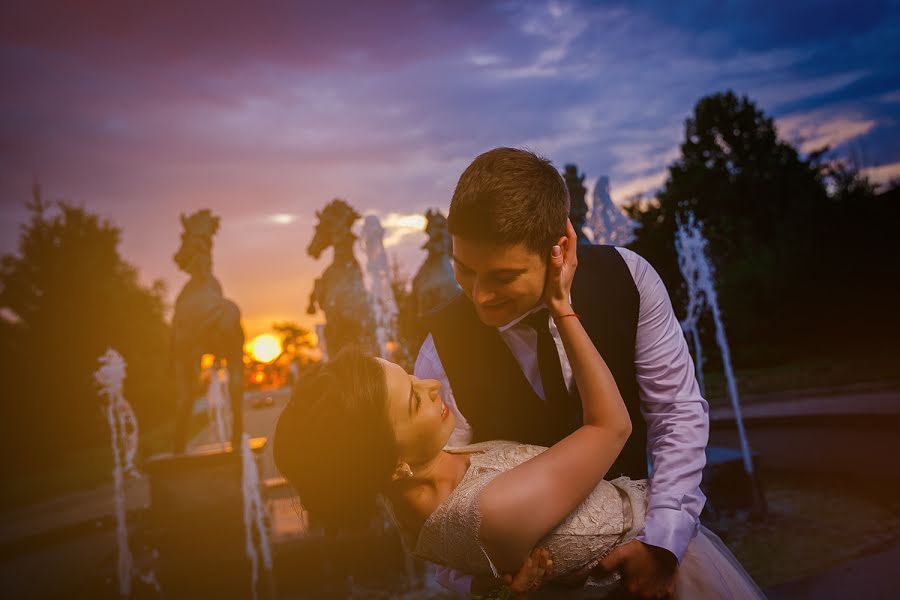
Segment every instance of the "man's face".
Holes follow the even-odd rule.
[[[546,276],[546,259],[528,248],[524,244],[506,245],[494,242],[470,240],[453,235],[452,240],[452,253],[456,280],[473,303],[479,318],[485,325],[496,327],[503,326],[532,308],[541,300]]]

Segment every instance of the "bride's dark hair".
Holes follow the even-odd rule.
[[[354,529],[366,526],[376,513],[376,495],[385,489],[397,464],[396,444],[386,405],[386,380],[382,366],[374,359],[355,349],[348,349],[300,380],[293,390],[292,397],[279,418],[274,436],[273,455],[277,468],[295,489],[312,522],[324,526],[327,530]]]

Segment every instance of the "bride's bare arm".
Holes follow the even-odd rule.
[[[572,312],[568,296],[576,264],[576,233],[569,222],[567,229],[568,242],[563,256],[550,258],[544,298],[557,325],[575,376],[583,406],[583,426],[541,454],[498,476],[482,492],[479,500],[481,543],[500,572],[512,572],[519,568],[539,541],[567,516],[577,508],[605,475],[619,454],[631,432],[631,422],[612,374],[577,318],[561,316]]]

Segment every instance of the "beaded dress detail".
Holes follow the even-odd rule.
[[[460,483],[425,522],[416,541],[414,554],[428,561],[447,565],[471,574],[498,574],[479,541],[480,516],[476,506],[480,493],[496,476],[545,451],[545,447],[494,441],[448,450],[452,452],[471,453],[470,466]],[[576,510],[537,545],[548,549],[553,557],[555,574],[560,575],[583,566],[589,561],[604,556],[617,546],[633,539],[642,528],[646,504],[647,480],[634,481],[623,477],[612,481],[602,481]]]

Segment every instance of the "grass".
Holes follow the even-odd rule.
[[[40,470],[33,470],[12,476],[8,475],[0,480],[0,510],[5,511],[17,508],[67,493],[96,487],[112,480],[112,456],[110,448],[97,447],[85,449],[67,454],[56,464]]]
[[[8,474],[0,480],[0,513],[43,501],[57,496],[89,489],[112,483],[113,458],[107,439],[105,444],[72,452],[62,456],[56,464],[40,469],[14,475]],[[142,433],[140,446],[142,455],[146,457],[161,452],[170,450],[174,433],[174,422],[168,422],[152,430]],[[195,435],[207,424],[206,415],[194,415],[189,430],[189,438]]]
[[[825,571],[849,560],[875,551],[900,539],[900,497],[886,497],[879,491],[870,492],[847,482],[827,482],[777,476],[766,481],[766,493],[770,515],[759,521],[734,520],[706,524],[716,530],[757,583],[763,588],[800,579]]]

